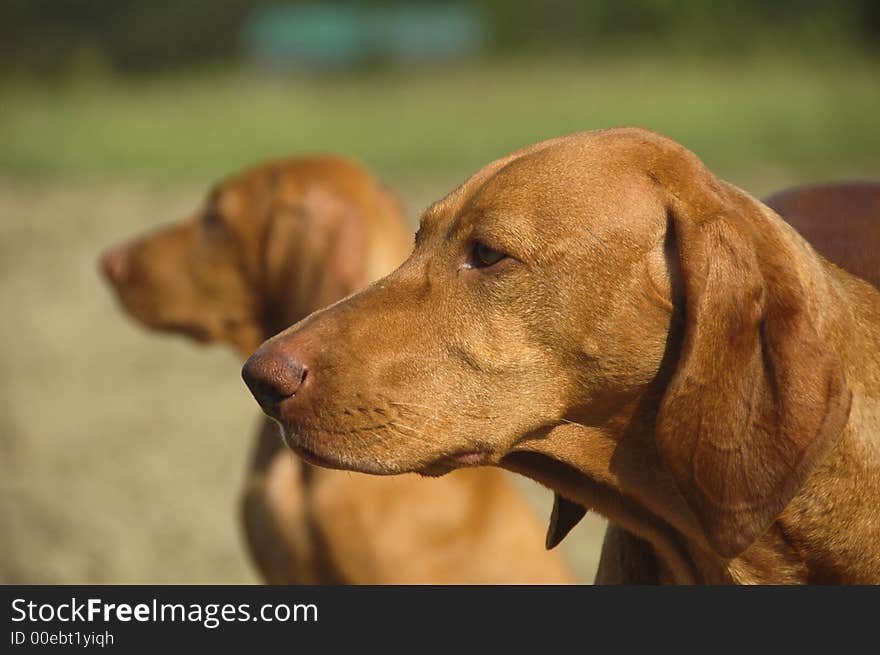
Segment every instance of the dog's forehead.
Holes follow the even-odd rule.
[[[430,207],[423,216],[422,225],[430,230],[448,228],[453,222],[500,216],[517,217],[519,226],[530,226],[542,231],[576,230],[584,226],[593,229],[636,228],[641,222],[652,225],[660,214],[661,202],[654,173],[657,169],[674,168],[695,158],[690,152],[666,137],[638,128],[616,128],[574,134],[535,144],[488,164],[451,193]]]
[[[658,207],[656,189],[644,170],[627,158],[616,157],[599,149],[584,148],[575,143],[564,143],[512,160],[489,177],[461,204],[460,213],[465,216],[497,218],[505,217],[518,226],[540,231],[550,237],[555,231],[561,234],[588,229],[617,228],[623,223],[630,224],[639,217],[656,215]]]
[[[282,175],[267,166],[262,166],[247,170],[235,176],[224,179],[214,187],[209,196],[208,206],[234,222],[252,223],[265,217],[267,207],[274,203],[286,203],[288,195],[294,200],[299,198],[302,192],[297,180],[291,175]]]
[[[209,193],[207,201],[208,207],[226,216],[233,217],[245,212],[250,202],[249,181],[246,175],[239,174],[235,176],[223,179],[214,186]]]

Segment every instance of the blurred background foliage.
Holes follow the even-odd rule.
[[[880,4],[874,0],[819,1],[699,0],[550,0],[543,2],[484,0],[469,3],[407,2],[281,2],[277,0],[154,0],[5,0],[0,18],[0,171],[18,175],[122,175],[206,179],[261,158],[308,150],[346,151],[391,176],[418,173],[454,177],[523,144],[560,133],[621,124],[645,124],[682,141],[724,172],[753,166],[799,170],[809,175],[847,174],[877,163],[880,141],[876,118],[880,105]]]
[[[323,9],[343,19],[354,10],[378,11],[461,7],[476,13],[487,26],[487,51],[498,53],[548,49],[591,56],[628,51],[723,56],[739,56],[759,48],[789,48],[805,56],[836,50],[877,50],[880,45],[880,5],[874,0],[779,0],[772,2],[757,0],[639,0],[547,0],[538,3],[521,0],[486,0],[438,5],[437,0],[415,0],[390,6],[388,0],[363,0],[357,3],[324,2]],[[243,26],[267,10],[316,7],[314,0],[303,2],[276,0],[152,0],[4,0],[0,25],[0,64],[5,73],[67,74],[81,65],[103,66],[120,73],[133,74],[234,63],[244,56]]]

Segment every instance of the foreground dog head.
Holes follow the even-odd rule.
[[[359,166],[336,157],[305,157],[260,165],[219,183],[208,195],[201,209],[192,217],[112,249],[102,257],[101,266],[127,311],[149,327],[185,333],[199,340],[228,342],[247,355],[265,338],[319,308],[350,293],[388,269],[388,259],[399,251],[405,230],[398,203]]]
[[[848,416],[849,396],[821,307],[830,293],[818,258],[798,235],[762,204],[713,176],[693,154],[668,139],[636,128],[579,134],[538,144],[490,164],[424,213],[412,255],[400,269],[360,293],[310,317],[265,343],[248,362],[243,375],[265,410],[280,422],[290,445],[306,458],[324,465],[381,474],[415,471],[435,475],[463,466],[494,464],[522,471],[585,503],[576,487],[589,483],[607,512],[643,513],[639,520],[667,523],[723,556],[738,554],[769,526],[840,433]],[[573,519],[560,510],[556,518],[563,532]]]

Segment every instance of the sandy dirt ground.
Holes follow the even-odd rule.
[[[185,215],[200,202],[202,188],[91,182],[51,184],[0,180],[0,476],[0,583],[248,583],[258,581],[245,555],[236,512],[236,500],[259,411],[239,378],[239,358],[221,348],[197,347],[178,337],[148,334],[122,315],[96,272],[96,257],[104,247],[135,232]],[[595,571],[604,523],[590,515],[562,545],[581,582],[590,582]],[[448,188],[416,184],[405,200],[415,210]],[[550,494],[521,477],[518,482],[542,514],[549,516]]]

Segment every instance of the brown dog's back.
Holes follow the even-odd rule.
[[[764,203],[773,209],[798,231],[819,253],[848,272],[863,278],[880,289],[880,182],[845,182],[802,186],[780,191],[765,199]]]

